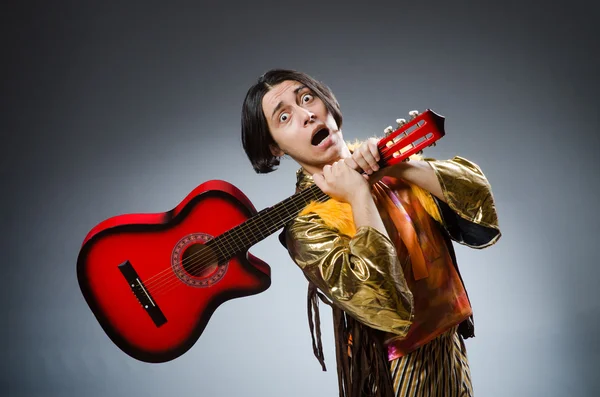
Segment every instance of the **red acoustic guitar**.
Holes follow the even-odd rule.
[[[199,185],[175,208],[165,213],[120,215],[101,222],[89,232],[84,241],[78,257],[77,270],[78,281],[85,300],[108,336],[118,347],[133,358],[147,362],[164,362],[177,358],[193,346],[202,333],[215,310],[228,300],[264,292],[270,285],[270,266],[248,252],[250,247],[274,233],[295,217],[311,200],[324,201],[329,198],[315,185],[257,213],[248,198],[233,185],[224,181],[212,180]],[[407,159],[411,155],[434,143],[444,135],[444,118],[427,109],[424,113],[411,112],[411,121],[398,120],[399,129],[386,128],[386,136],[377,143],[381,156],[380,166],[385,167]]]

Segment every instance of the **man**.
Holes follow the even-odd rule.
[[[331,198],[324,203],[312,202],[285,228],[280,239],[309,281],[309,311],[317,308],[317,296],[332,307],[333,311],[340,396],[472,395],[470,373],[463,338],[474,336],[471,306],[457,267],[451,240],[475,248],[483,248],[496,242],[500,235],[495,207],[489,183],[477,165],[461,157],[446,161],[413,157],[411,161],[380,169],[377,165],[379,157],[375,139],[369,139],[356,147],[349,146],[342,137],[342,115],[337,101],[328,87],[303,73],[289,70],[271,70],[263,75],[248,91],[242,109],[242,139],[244,148],[257,173],[273,172],[283,155],[288,155],[300,165],[297,175],[296,191],[301,191],[314,183]],[[325,370],[319,330],[313,341],[315,353]],[[309,312],[309,323],[313,332],[313,317]]]

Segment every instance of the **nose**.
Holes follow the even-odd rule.
[[[304,125],[306,125],[315,121],[315,115],[310,110],[304,109],[305,110],[304,121]]]

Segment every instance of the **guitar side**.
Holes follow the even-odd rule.
[[[128,355],[145,362],[164,362],[177,358],[193,346],[202,333],[215,310],[226,301],[263,292],[270,286],[270,266],[246,251],[231,257],[222,266],[210,265],[199,270],[185,266],[203,255],[185,257],[185,253],[206,243],[256,214],[255,208],[244,194],[234,186],[224,181],[209,181],[195,188],[175,209],[165,213],[120,215],[106,220],[91,230],[84,240],[77,262],[77,275],[80,288],[87,303],[109,338]]]

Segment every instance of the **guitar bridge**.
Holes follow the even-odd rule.
[[[143,308],[150,317],[156,326],[159,327],[167,322],[166,318],[139,277],[137,273],[129,261],[126,261],[118,266],[132,291]]]

